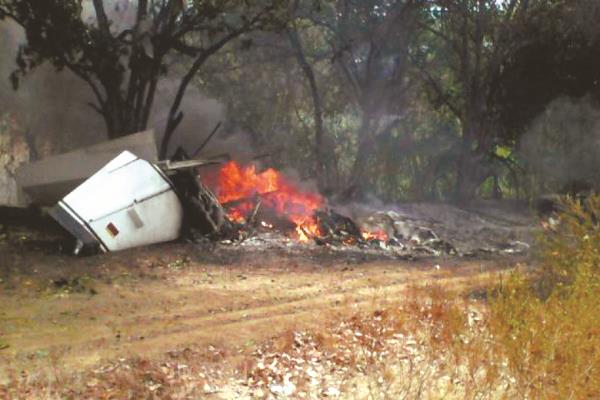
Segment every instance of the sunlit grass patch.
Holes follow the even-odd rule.
[[[543,270],[533,280],[519,273],[514,273],[501,287],[499,294],[491,304],[490,325],[500,346],[500,355],[506,358],[511,373],[517,381],[516,387],[520,395],[530,398],[583,399],[600,397],[600,299],[598,295],[600,287],[600,233],[598,217],[600,213],[600,197],[594,196],[582,201],[566,200],[567,211],[561,215],[559,224],[540,237],[539,256]]]

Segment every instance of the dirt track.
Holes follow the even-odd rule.
[[[0,339],[10,347],[0,351],[3,365],[33,371],[58,366],[67,370],[80,370],[106,360],[132,356],[150,357],[189,345],[202,346],[213,345],[231,354],[289,329],[314,327],[361,308],[377,307],[383,302],[401,299],[404,290],[412,285],[440,284],[449,287],[476,286],[496,277],[496,272],[511,264],[510,260],[477,260],[459,259],[407,261],[380,260],[361,262],[351,259],[270,254],[200,255],[192,246],[166,245],[122,254],[79,259],[36,256],[16,257],[23,269],[4,274],[3,288],[0,292]]]

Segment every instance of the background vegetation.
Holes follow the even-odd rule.
[[[371,193],[388,202],[417,199],[468,200],[478,197],[533,198],[542,192],[558,190],[576,179],[594,186],[595,151],[598,122],[600,35],[596,22],[600,7],[594,0],[309,0],[248,2],[240,1],[128,1],[122,0],[58,1],[0,0],[0,18],[15,22],[23,28],[27,39],[19,52],[11,79],[16,87],[43,63],[71,72],[87,85],[94,101],[90,105],[105,122],[107,136],[116,137],[147,128],[158,119],[164,156],[175,150],[168,145],[184,117],[182,107],[191,86],[220,101],[227,110],[226,133],[249,135],[257,154],[268,154],[272,165],[295,168],[303,178],[316,179],[323,194],[361,200]],[[166,110],[153,109],[161,82],[171,82],[174,94]]]
[[[516,378],[519,397],[536,398],[593,398],[600,395],[600,352],[598,348],[600,341],[597,316],[600,311],[600,301],[597,295],[600,284],[600,253],[598,219],[600,208],[600,198],[596,196],[581,202],[570,200],[567,205],[568,210],[561,218],[561,223],[556,230],[550,230],[540,238],[539,256],[544,269],[534,281],[520,274],[515,274],[500,288],[499,295],[491,302],[490,327],[499,343],[500,355],[506,358],[511,375]]]

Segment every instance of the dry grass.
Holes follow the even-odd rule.
[[[572,203],[557,228],[540,238],[539,255],[541,269],[534,275],[516,271],[488,286],[486,297],[477,301],[464,294],[467,289],[484,285],[477,277],[470,285],[446,286],[442,284],[410,285],[392,296],[372,291],[372,299],[360,298],[362,306],[357,308],[357,293],[347,292],[335,312],[324,314],[324,309],[314,309],[322,324],[313,328],[291,325],[289,329],[272,334],[272,339],[228,350],[214,347],[187,349],[150,359],[139,357],[118,360],[98,368],[66,376],[58,368],[44,376],[30,376],[13,370],[9,383],[0,387],[0,398],[163,398],[182,399],[209,396],[216,398],[295,398],[402,399],[592,399],[600,397],[600,296],[600,235],[596,213],[600,208],[600,199],[592,198],[586,204]],[[227,359],[236,361],[231,371],[222,366]]]
[[[577,329],[565,330],[565,324],[574,324],[581,314],[566,315],[575,310],[568,308],[556,322],[549,311],[554,304],[535,297],[530,285],[521,286],[522,292],[508,290],[522,284],[511,280],[502,289],[489,307],[437,286],[414,287],[408,291],[406,302],[380,302],[378,309],[356,313],[351,317],[325,323],[321,328],[309,330],[290,329],[257,346],[239,361],[235,371],[225,371],[218,365],[229,355],[220,349],[200,350],[185,349],[154,360],[136,358],[120,360],[69,378],[62,377],[58,371],[50,381],[14,373],[10,385],[0,386],[0,398],[170,398],[175,399],[198,398],[214,392],[215,398],[288,398],[411,399],[594,398],[593,379],[595,371],[593,341],[573,339],[579,335]],[[535,324],[543,306],[547,323],[561,322],[548,331]],[[519,308],[535,311],[514,315],[526,292],[529,306]],[[552,349],[554,356],[539,350],[539,346]],[[519,321],[520,331],[515,330],[513,321]],[[576,360],[587,363],[584,369]]]
[[[286,393],[296,398],[312,398],[335,397],[363,399],[401,399],[450,398],[473,399],[496,398],[499,392],[509,393],[509,379],[501,363],[489,362],[494,356],[494,346],[479,306],[475,304],[468,304],[460,297],[437,286],[429,286],[410,289],[406,294],[409,300],[402,302],[382,302],[375,311],[358,313],[351,317],[328,325],[317,331],[291,331],[274,339],[260,347],[240,365],[238,372],[242,377],[240,383],[249,388],[250,396],[259,398],[272,394]]]
[[[517,381],[515,386],[521,397],[552,399],[588,399],[600,397],[600,298],[598,294],[600,287],[600,231],[597,217],[600,212],[600,197],[595,196],[582,202],[571,200],[566,204],[569,211],[562,215],[560,224],[540,238],[539,256],[543,264],[542,274],[533,281],[522,274],[514,273],[501,288],[499,295],[491,305],[491,326],[500,345],[501,355],[507,359],[510,371]]]
[[[483,340],[484,319],[479,306],[439,287],[440,286],[411,287],[403,292],[403,301],[376,296],[360,311],[355,311],[354,296],[349,294],[340,305],[346,310],[337,310],[330,319],[322,313],[320,328],[305,330],[294,326],[266,342],[255,345],[250,343],[235,371],[228,371],[220,365],[231,354],[215,348],[186,350],[151,359],[137,357],[115,361],[97,368],[66,376],[58,368],[49,370],[46,376],[32,376],[13,371],[9,384],[0,387],[0,398],[188,398],[199,397],[215,391],[220,398],[265,398],[272,396],[298,398],[320,398],[327,397],[396,399],[429,398],[486,398],[480,394],[492,393],[498,381],[489,371]]]
[[[222,361],[225,355],[221,349],[211,348],[202,350],[187,348],[180,351],[173,351],[158,359],[133,358],[127,359],[120,359],[97,368],[66,376],[58,369],[50,370],[44,375],[31,376],[26,373],[11,370],[10,384],[0,386],[0,398],[5,399],[122,399],[179,399],[198,398],[214,389],[211,382],[222,378],[222,371],[215,367]]]
[[[600,396],[600,298],[597,294],[600,287],[600,197],[593,197],[582,203],[571,201],[558,226],[540,237],[539,256],[541,271],[533,275],[514,270],[507,279],[500,277],[495,287],[489,289],[485,303],[477,303],[437,286],[413,288],[402,303],[389,303],[370,313],[362,313],[322,331],[290,334],[274,343],[252,355],[261,361],[245,372],[248,385],[258,390],[253,394],[278,393],[285,387],[300,398],[322,398],[332,387],[342,398],[389,399],[432,399],[445,398],[478,399],[515,398],[548,399],[594,399]],[[317,379],[307,379],[307,369],[319,371]]]

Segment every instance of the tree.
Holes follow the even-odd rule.
[[[314,18],[314,22],[326,28],[330,36],[332,60],[347,96],[357,108],[361,122],[358,131],[358,147],[347,185],[348,193],[352,196],[361,196],[368,181],[367,168],[376,147],[377,140],[383,136],[388,135],[400,122],[406,112],[412,82],[409,77],[410,67],[409,52],[416,36],[421,9],[424,4],[422,0],[369,1],[347,0],[336,0],[328,4],[328,10]]]
[[[504,65],[503,75],[495,102],[499,105],[500,118],[503,129],[504,140],[517,141],[534,118],[541,114],[552,101],[561,97],[580,98],[587,96],[596,102],[600,102],[600,31],[594,21],[600,17],[600,4],[595,1],[584,1],[562,0],[550,4],[535,4],[538,8],[535,18],[528,19],[528,23],[519,25],[514,36],[516,41],[522,44]]]
[[[210,1],[206,0],[139,0],[133,3],[103,0],[0,0],[0,19],[9,18],[18,23],[25,31],[27,42],[20,50],[17,59],[18,70],[11,77],[16,88],[21,78],[44,62],[50,62],[58,69],[68,69],[88,84],[95,96],[95,102],[89,105],[104,118],[109,139],[146,129],[159,80],[167,74],[170,59],[177,58],[185,66],[179,86],[167,117],[160,150],[161,157],[166,157],[169,141],[183,117],[180,106],[189,84],[207,60],[228,43],[246,32],[263,27],[278,27],[284,24],[285,1],[269,0],[251,3],[241,0]],[[132,22],[124,28],[118,27],[111,18],[124,6],[134,7]],[[92,5],[95,17],[90,21],[84,18],[85,5]]]
[[[209,63],[220,83],[216,88],[214,79],[207,83],[212,93],[227,103],[234,111],[230,113],[243,130],[259,138],[259,142],[270,148],[267,152],[279,154],[281,150],[289,152],[281,157],[298,168],[305,177],[317,177],[320,188],[329,194],[336,192],[346,199],[348,195],[360,196],[377,178],[372,172],[377,169],[373,158],[383,141],[395,132],[407,113],[413,87],[409,72],[411,67],[407,54],[411,46],[422,1],[341,1],[321,1],[319,9],[312,1],[298,2],[292,9],[292,17],[284,35],[257,33],[247,36],[253,44],[244,51],[231,48]],[[213,65],[219,58],[225,58],[220,65]],[[280,150],[273,151],[274,143],[280,144]],[[283,140],[279,136],[282,131],[289,137]],[[271,112],[265,112],[262,101]],[[254,94],[248,102],[248,92]],[[246,66],[242,72],[239,65]]]
[[[296,167],[305,178],[315,178],[321,193],[328,194],[334,192],[339,183],[338,166],[333,137],[329,131],[327,118],[334,113],[333,104],[340,105],[340,98],[331,96],[337,84],[330,76],[332,53],[327,45],[324,30],[317,26],[307,16],[318,10],[313,0],[304,2],[295,1],[290,10],[288,27],[282,32],[258,31],[245,36],[244,40],[227,47],[219,56],[211,59],[204,70],[211,79],[202,79],[205,74],[200,74],[198,80],[203,89],[228,105],[230,118],[229,122],[237,126],[251,137],[258,150],[269,154],[271,162]],[[282,151],[289,153],[278,159]]]
[[[456,174],[455,197],[459,200],[468,200],[475,197],[477,190],[484,180],[494,174],[494,151],[498,142],[500,125],[497,99],[504,66],[523,42],[513,40],[516,27],[520,26],[530,15],[530,5],[528,0],[513,0],[502,2],[494,0],[438,0],[430,3],[428,21],[422,25],[423,33],[430,44],[422,47],[420,52],[413,56],[422,80],[429,91],[432,102],[452,113],[460,123],[461,138],[454,163]]]
[[[590,185],[597,190],[600,183],[594,176],[596,155],[598,108],[600,101],[600,31],[595,23],[600,15],[600,4],[595,1],[560,0],[534,2],[531,6],[537,7],[534,18],[528,18],[526,23],[517,27],[513,40],[522,43],[503,67],[503,75],[496,100],[502,129],[500,139],[508,144],[517,143],[519,161],[527,175],[520,178],[525,193],[530,196],[537,196],[545,191],[561,191],[575,186]]]
[[[338,189],[339,179],[339,173],[332,141],[326,137],[324,125],[324,113],[322,96],[317,81],[316,74],[313,67],[307,58],[300,34],[299,33],[296,19],[293,19],[287,30],[287,35],[295,58],[308,83],[313,106],[314,126],[315,131],[314,150],[315,154],[317,179],[320,190],[324,193],[330,193],[334,192]],[[296,1],[294,12],[298,12],[299,1]]]

